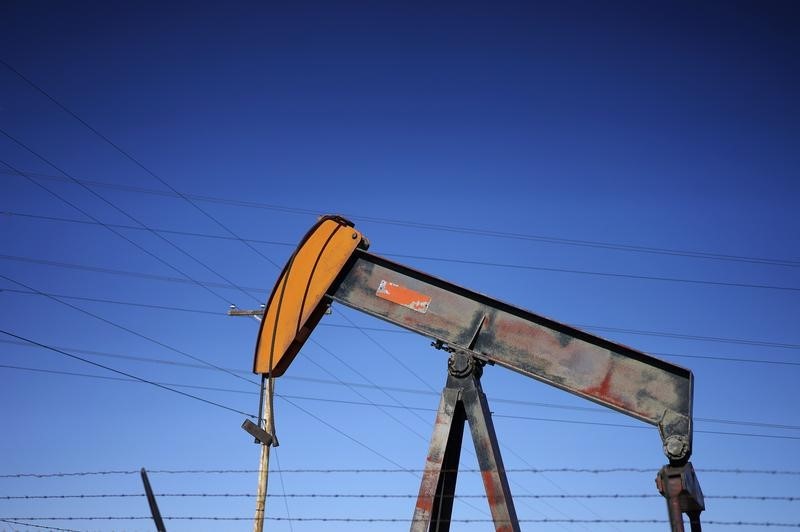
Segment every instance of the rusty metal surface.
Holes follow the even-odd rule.
[[[457,389],[445,388],[442,395],[430,444],[411,527],[411,532],[448,532],[450,528],[450,517],[452,513],[464,427],[466,416],[463,406],[459,402],[459,393]]]
[[[690,520],[691,532],[701,532],[700,513],[705,510],[704,497],[691,462],[689,462],[681,466],[672,466],[668,465],[663,467],[656,478],[656,485],[659,491],[665,498],[672,532],[684,532],[683,513],[686,513]]]
[[[484,486],[495,526],[496,532],[519,532],[519,525],[497,439],[487,402],[477,378],[467,378],[462,395],[462,399],[466,411]]]
[[[672,464],[686,463],[691,453],[693,375],[689,370],[635,350],[488,297],[358,249],[344,278],[328,293],[333,299],[461,350],[596,402],[659,427],[665,451]],[[376,295],[382,283],[393,283],[427,298],[425,314]]]

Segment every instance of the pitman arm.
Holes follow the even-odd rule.
[[[659,427],[666,457],[674,467],[686,464],[691,454],[693,377],[690,370],[453,284],[367,252],[367,242],[351,223],[339,217],[328,216],[322,218],[303,240],[279,278],[266,307],[255,355],[254,372],[281,376],[300,349],[332,299],[433,339],[436,344],[513,370]]]

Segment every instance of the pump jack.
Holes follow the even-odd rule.
[[[479,382],[485,364],[505,367],[658,427],[668,464],[661,469],[655,481],[666,501],[672,532],[684,532],[683,513],[688,515],[692,532],[701,531],[699,515],[705,509],[702,492],[691,463],[693,376],[690,370],[491,298],[367,252],[369,241],[346,218],[326,215],[306,234],[280,275],[265,307],[254,357],[253,371],[271,378],[283,375],[333,300],[433,339],[432,346],[449,353],[447,382],[443,390],[411,526],[411,532],[449,531],[464,425],[468,420],[496,532],[520,531],[487,401]]]

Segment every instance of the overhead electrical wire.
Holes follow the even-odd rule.
[[[346,387],[367,402],[362,404],[375,407],[385,415],[406,429],[410,433],[426,442],[429,439],[418,432],[418,431],[384,409],[388,407],[400,408],[417,415],[411,408],[401,402],[393,396],[384,390],[380,390],[398,404],[394,405],[383,405],[373,402],[365,395],[358,391],[355,387],[351,386],[345,381],[341,380],[332,372],[317,362],[311,357],[306,357],[306,360],[333,378],[338,384]],[[341,359],[320,346],[324,350],[336,358],[341,361]]]
[[[135,247],[181,275],[186,279],[201,287],[216,297],[230,304],[230,301],[205,285],[193,280],[189,275],[179,268],[166,261],[129,238],[112,227],[108,226],[92,215],[83,209],[59,194],[17,170],[24,177],[28,178],[30,182],[46,191],[69,206],[85,215],[120,238],[126,241]],[[6,161],[0,160],[1,163],[9,168],[16,170],[16,168]],[[17,143],[18,141],[3,130],[0,129],[0,132]]]
[[[148,384],[161,389],[229,411],[244,415],[249,418],[255,418],[256,416],[229,406],[169,387],[151,380],[140,377],[134,374],[117,369],[67,352],[5,330],[0,329],[0,333],[48,350],[99,368],[121,375],[139,382]]]
[[[758,264],[793,267],[800,267],[800,261],[708,252],[633,245],[584,239],[571,239],[540,235],[490,230],[486,229],[423,223],[413,221],[384,218],[350,213],[348,217],[354,220],[389,225],[444,232],[465,234],[495,238],[540,242],[553,244],[640,253]],[[302,215],[318,216],[323,213],[319,210],[244,200],[238,200],[191,193],[183,193],[189,198],[199,201]],[[80,180],[88,186],[121,190],[134,193],[157,195],[169,197],[180,197],[175,194],[158,190],[93,180]],[[63,181],[63,177],[37,173],[38,178]]]
[[[50,296],[60,298],[144,308],[219,316],[226,316],[227,314],[221,311],[217,312],[203,309],[141,303],[103,298],[93,298],[27,290],[0,288],[0,292],[5,292],[28,295]],[[800,362],[765,359],[757,359],[729,356],[695,355],[661,352],[650,352],[651,355],[681,358],[701,359],[714,361],[793,366],[800,366]],[[717,341],[728,343],[757,342],[752,340],[725,338],[699,337],[692,335],[685,335],[652,331],[644,331],[629,329],[613,328],[612,332],[618,332],[651,336],[669,335],[671,337],[683,338],[703,341]],[[370,331],[392,333],[413,334],[406,330],[399,328],[395,329],[326,323],[319,323],[319,327],[346,328],[356,328],[362,331]],[[584,325],[583,328],[596,330],[611,329],[606,327]],[[786,347],[793,344],[778,344],[777,347]]]
[[[98,223],[117,236],[184,277],[229,304],[233,302],[193,279],[189,274],[129,238],[114,228],[104,224],[97,218],[56,192],[24,174],[6,161],[0,161],[7,167],[17,171],[32,183],[41,188],[90,219]],[[83,188],[109,206],[169,245],[230,285],[249,297],[253,298],[252,294],[241,288],[216,270],[167,238],[163,235],[149,229],[147,225],[114,203],[85,185]],[[26,150],[70,179],[75,180],[68,173],[19,140],[0,128],[1,133]]]
[[[345,386],[368,402],[363,402],[323,397],[290,396],[294,399],[337,403],[401,409],[411,412],[422,411],[430,412],[436,410],[423,407],[410,407],[391,395],[387,395],[395,404],[375,403],[354,390],[359,387],[374,389],[381,391],[392,390],[402,392],[438,396],[439,392],[419,389],[395,388],[378,384],[371,381],[367,384],[343,381],[309,357],[310,362],[332,376],[333,380],[310,378],[298,376],[286,376],[282,377],[291,380],[306,381],[339,386]],[[205,365],[184,363],[168,360],[151,358],[58,346],[53,347],[76,353],[138,361],[142,362],[187,367],[195,369],[215,369]],[[494,403],[503,403],[541,408],[575,411],[602,414],[614,414],[610,409],[602,408],[510,399],[491,396],[490,400]],[[731,425],[788,430],[800,430],[800,425],[712,418],[694,416],[694,421]],[[226,392],[256,394],[257,392],[214,387],[209,389]],[[45,369],[0,365],[9,369],[22,369],[45,372],[50,371]],[[0,339],[0,343],[8,343],[20,345],[27,345],[26,343]],[[250,371],[229,369],[229,371],[250,375]],[[416,416],[422,421],[427,421]]]
[[[149,226],[151,230],[159,233],[170,234],[178,236],[186,236],[231,241],[245,240],[247,242],[254,244],[262,244],[293,248],[296,247],[296,243],[251,238],[241,239],[230,236],[198,232],[166,229]],[[15,211],[4,210],[0,212],[0,216],[5,216],[11,218],[17,217],[26,219],[41,220],[63,223],[79,224],[86,225],[97,225],[97,222],[72,218],[58,217],[50,215],[36,215],[28,213],[23,213]],[[147,231],[147,229],[137,226],[123,224],[107,223],[105,224],[115,228],[136,231]]]
[[[796,292],[800,291],[800,287],[784,286],[767,284],[683,278],[653,275],[644,275],[614,272],[608,272],[518,264],[504,263],[488,261],[417,255],[383,252],[383,256],[390,257],[468,265],[520,270],[540,271],[625,279],[704,285],[737,288],[745,288]],[[47,216],[39,216],[8,211],[3,211],[4,215],[61,222],[108,225],[116,228],[138,230],[206,238],[238,240],[252,247],[252,243],[289,246],[293,245],[291,243],[221,236],[204,233],[179,231],[139,227],[116,224],[108,224]]]
[[[400,470],[404,470],[408,473],[417,476],[415,471],[410,469],[406,469],[401,465],[395,461],[369,446],[358,439],[348,434],[332,424],[328,422],[284,396],[276,394],[280,399],[289,404],[330,429],[364,449],[399,468]]]
[[[596,331],[671,338],[717,343],[725,343],[765,347],[771,347],[787,349],[800,349],[800,344],[778,342],[763,340],[699,335],[669,332],[603,326],[594,324],[574,324],[575,327]],[[152,275],[143,273],[94,267],[70,263],[52,261],[0,254],[0,260],[19,261],[57,267],[128,276],[171,282],[188,283],[183,279]],[[789,361],[772,361],[768,360],[688,355],[661,353],[667,356],[702,358],[743,362],[748,362],[795,365],[800,364]],[[414,334],[403,329],[397,328],[358,326],[343,324],[331,324],[323,323],[319,326],[341,328],[356,328],[369,331],[404,334]],[[188,312],[196,311],[184,308],[161,306],[163,310],[180,310]],[[142,306],[141,304],[131,303],[114,300],[106,300],[110,303],[129,304],[135,306]],[[265,292],[265,290],[252,287],[244,287],[249,290]],[[202,282],[210,286],[215,283]],[[223,285],[216,285],[225,288],[231,287]],[[203,315],[212,311],[202,311]]]
[[[365,406],[377,408],[401,408],[410,412],[435,412],[435,409],[424,407],[410,407],[406,405],[391,405],[372,402],[354,401],[321,397],[313,397],[281,394],[275,393],[276,397],[289,401],[304,401],[345,404],[356,406]],[[557,418],[548,418],[495,413],[492,418],[570,424],[632,429],[650,429],[648,425],[636,425]],[[15,365],[0,364],[0,368],[24,371],[109,380],[125,380],[118,378],[48,369],[26,367]],[[774,434],[729,432],[698,429],[694,429],[694,433],[741,437],[748,437],[787,440],[800,440],[800,436],[793,436]],[[259,393],[215,387],[192,385],[171,382],[167,383],[158,383],[166,386],[182,387],[224,392],[243,393],[257,395]],[[753,422],[743,422],[739,423],[731,420],[724,420],[728,424],[738,424],[783,430],[798,430],[800,427],[792,425],[770,424],[761,424]],[[412,430],[403,423],[401,424],[407,430]],[[391,419],[396,420],[393,416],[387,414]],[[719,422],[714,419],[707,422]],[[423,437],[415,432],[418,436]]]
[[[287,497],[283,474],[279,472],[279,480],[283,497],[286,514],[289,519],[288,521],[290,532],[293,532],[293,525],[291,519],[291,515]],[[278,448],[274,448],[273,450],[275,457],[278,472],[282,469],[280,463]],[[275,497],[275,494],[266,494],[267,497]]]
[[[387,256],[423,260],[461,264],[485,266],[514,269],[541,271],[618,278],[641,280],[704,285],[729,287],[763,289],[785,291],[800,291],[800,287],[793,287],[748,283],[705,280],[633,274],[582,270],[539,266],[502,263],[450,258],[444,258],[416,255],[386,253]]]
[[[173,193],[184,200],[232,236],[244,244],[257,254],[279,269],[279,265],[250,244],[243,240],[218,219],[203,209],[190,198],[181,193],[161,177],[121,147],[51,95],[41,87],[5,61],[0,58],[1,63],[29,85],[96,135],[137,166],[169,189]],[[139,222],[131,217],[134,221]]]
[[[94,313],[53,296],[45,296],[52,300],[105,323],[133,335],[153,343],[170,351],[230,375],[236,378],[252,384],[258,384],[258,383],[235,373],[215,364],[146,335]],[[0,274],[1,278],[18,285],[28,290],[43,294],[45,294],[30,286],[2,274]]]
[[[30,295],[38,295],[78,301],[94,302],[126,306],[160,310],[165,310],[217,316],[224,316],[227,314],[221,311],[217,312],[194,308],[185,308],[172,306],[130,302],[102,298],[98,298],[60,294],[49,292],[44,292],[38,293],[34,291],[4,288],[0,288],[0,292],[5,292]]]
[[[199,281],[192,279],[182,278],[139,272],[91,266],[65,262],[55,261],[10,255],[0,254],[0,260],[15,261],[61,268],[137,278],[183,284],[195,285],[199,283],[205,286],[220,288],[243,288],[251,292],[266,294],[268,291],[262,288],[256,287],[232,287],[228,284],[209,281]]]
[[[106,376],[59,370],[26,367],[16,365],[0,364],[0,368],[33,372],[39,373],[60,375],[105,380],[111,380],[125,382],[139,382],[135,380],[118,377]],[[153,381],[163,385],[178,388],[200,389],[202,390],[243,394],[254,395],[259,395],[258,392],[247,391],[200,385],[193,385],[181,383]]]

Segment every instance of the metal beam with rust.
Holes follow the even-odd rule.
[[[693,377],[691,371],[627,347],[486,296],[362,250],[355,250],[341,281],[332,287],[329,296],[336,301],[436,340],[440,345],[516,371],[659,427],[666,454],[672,464],[684,464],[691,456]]]

